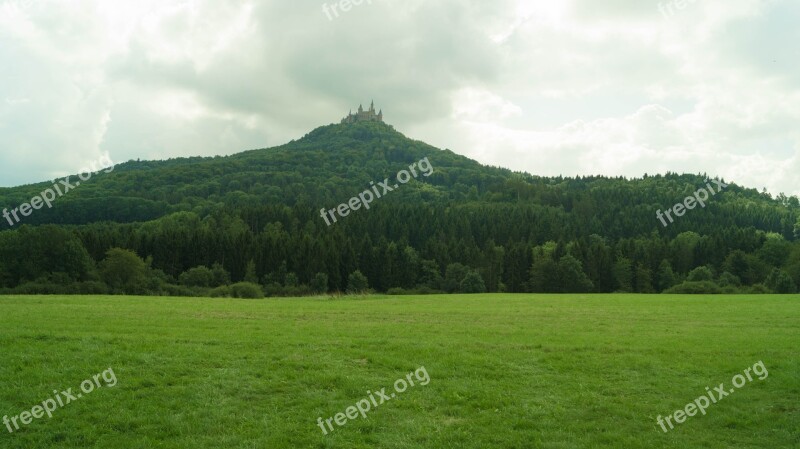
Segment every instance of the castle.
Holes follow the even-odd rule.
[[[353,123],[365,121],[372,121],[383,122],[383,117],[382,110],[376,114],[374,106],[374,102],[372,102],[368,111],[364,111],[362,106],[360,105],[356,114],[353,114],[351,110],[347,117],[343,118],[341,122],[343,124],[349,123]]]

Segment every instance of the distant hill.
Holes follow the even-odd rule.
[[[53,209],[43,209],[22,221],[28,224],[85,224],[98,221],[112,221],[122,223],[151,220],[174,212],[194,210],[200,206],[205,214],[221,205],[232,207],[260,205],[339,202],[366,188],[370,181],[381,180],[423,157],[434,157],[437,174],[424,180],[427,186],[411,186],[404,190],[428,191],[428,197],[449,197],[448,189],[465,187],[478,180],[477,188],[483,190],[489,187],[499,188],[512,173],[507,170],[484,167],[472,160],[407,138],[387,124],[376,122],[364,122],[348,125],[331,125],[318,128],[300,139],[278,147],[248,151],[225,157],[199,157],[172,159],[165,161],[131,161],[117,165],[111,174],[101,173],[77,189],[55,202]],[[20,187],[0,190],[0,206],[11,208],[28,201],[53,183],[47,182]]]
[[[250,280],[287,287],[286,274],[293,273],[288,283],[310,284],[317,273],[327,274],[329,290],[345,290],[349,275],[357,269],[365,274],[371,287],[384,291],[393,288],[457,291],[465,276],[474,270],[489,291],[571,290],[573,282],[584,286],[582,274],[592,283],[589,291],[661,291],[674,281],[658,280],[665,261],[674,272],[676,283],[687,279],[694,268],[708,266],[714,283],[731,269],[744,285],[763,284],[776,268],[800,285],[800,251],[795,241],[800,207],[797,198],[775,197],[731,183],[719,194],[665,226],[656,216],[708,184],[705,174],[665,174],[634,179],[599,177],[542,177],[484,165],[465,157],[410,139],[383,122],[360,122],[319,127],[298,140],[277,147],[249,151],[225,157],[172,159],[165,161],[131,161],[117,165],[111,173],[101,173],[55,201],[52,210],[45,207],[22,219],[25,225],[70,225],[63,229],[76,238],[95,264],[113,247],[129,248],[143,258],[152,257],[152,267],[164,272],[166,283],[177,283],[180,275],[192,267],[220,263],[235,280],[243,280],[251,264]],[[14,269],[13,238],[18,246],[26,231],[18,223],[0,242],[0,257],[4,251],[11,260],[0,263],[0,287],[11,288],[54,271]],[[0,190],[0,207],[14,209],[53,185],[49,182]],[[391,192],[358,210],[322,215],[386,180]],[[433,171],[428,177],[420,173],[403,184],[397,181],[396,174],[425,159]],[[770,240],[780,240],[780,257],[770,259],[757,255]],[[747,255],[746,268],[724,265],[736,250]],[[69,279],[86,282],[97,270],[90,267]],[[553,262],[553,267],[535,267],[537,257]],[[456,265],[447,286],[447,266]],[[0,229],[12,228],[3,218]],[[575,274],[574,258],[582,273]]]

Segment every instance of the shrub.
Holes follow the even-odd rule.
[[[721,287],[725,287],[730,286],[737,287],[741,285],[741,280],[736,276],[726,271],[721,274],[719,278],[718,283]]]
[[[241,283],[234,284],[230,286],[231,293],[233,297],[237,298],[250,299],[259,299],[264,298],[264,292],[259,284],[248,282],[239,282]]]
[[[65,294],[65,287],[60,285],[48,283],[40,281],[33,282],[27,282],[20,285],[13,289],[14,294],[27,295],[50,295]]]
[[[391,288],[385,293],[388,295],[407,295],[412,293],[400,287],[394,287],[396,288]]]
[[[107,257],[99,264],[99,269],[102,279],[110,288],[115,293],[136,294],[147,293],[143,291],[142,284],[145,280],[146,276],[147,266],[144,261],[134,252],[129,250],[118,248],[112,248],[106,252]]]
[[[308,286],[304,284],[292,287],[288,286],[284,287],[284,296],[291,297],[300,297],[311,296],[316,293]]]
[[[687,281],[666,290],[662,293],[673,294],[717,294],[721,293],[721,290],[717,284],[709,281],[705,281],[695,282]]]
[[[79,294],[88,295],[93,295],[108,294],[108,286],[102,282],[96,281],[85,281],[77,284]]]
[[[713,272],[707,266],[701,266],[694,269],[688,274],[687,281],[692,282],[696,282],[713,281]]]
[[[477,271],[470,271],[464,278],[461,282],[459,288],[459,292],[464,293],[486,293],[486,288],[483,279]]]
[[[444,293],[440,290],[435,289],[431,288],[427,285],[418,285],[416,289],[415,290],[415,294],[424,295],[439,294]]]
[[[214,281],[214,274],[211,269],[204,266],[197,266],[199,267],[192,268],[181,274],[179,278],[182,285],[190,287],[210,287]]]
[[[283,292],[284,290],[283,286],[279,283],[275,282],[269,282],[264,288],[265,295],[269,297],[276,297],[283,296]]]
[[[348,281],[347,294],[359,294],[363,293],[369,289],[368,280],[365,275],[358,270],[350,274]]]
[[[230,287],[224,285],[213,289],[209,293],[209,297],[216,298],[231,297],[232,295]]]
[[[747,293],[752,294],[771,294],[772,292],[771,290],[764,285],[759,283],[760,284],[755,284],[750,287],[747,289]]]
[[[197,297],[202,295],[197,293],[196,291],[188,287],[179,285],[169,284],[165,284],[161,287],[166,296],[177,297]]]

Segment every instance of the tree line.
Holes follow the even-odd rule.
[[[0,290],[5,293],[93,293],[219,296],[240,296],[226,287],[245,283],[269,296],[299,295],[370,290],[393,293],[568,292],[708,293],[761,292],[795,293],[800,282],[800,242],[785,239],[781,234],[749,228],[739,229],[729,226],[710,236],[686,230],[673,238],[653,232],[648,235],[614,240],[595,234],[568,239],[540,241],[531,236],[540,223],[509,220],[507,211],[489,209],[472,215],[466,206],[457,206],[446,213],[432,207],[378,207],[352,225],[330,230],[313,221],[301,221],[288,209],[263,208],[241,218],[222,213],[202,218],[192,212],[181,212],[142,224],[97,223],[72,227],[49,225],[25,227],[0,233]],[[250,225],[264,221],[259,232]]]

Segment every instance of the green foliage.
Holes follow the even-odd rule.
[[[259,284],[259,279],[256,273],[256,266],[254,261],[250,260],[247,264],[245,274],[243,279],[245,283],[255,284]]]
[[[219,263],[214,263],[211,268],[212,274],[212,281],[211,286],[216,287],[229,285],[231,281],[230,277],[230,273]]]
[[[726,271],[721,274],[718,281],[718,285],[722,287],[727,287],[731,286],[733,287],[737,287],[741,286],[741,280],[736,276]]]
[[[671,294],[718,294],[722,292],[719,286],[715,283],[711,281],[700,281],[696,282],[692,281],[687,281],[666,290],[662,293]]]
[[[94,276],[94,262],[83,245],[79,237],[69,230],[51,225],[37,227],[24,226],[13,232],[0,232],[0,287],[11,287],[48,276],[53,273],[62,273],[72,281],[86,281]]]
[[[769,294],[773,292],[766,286],[763,284],[759,283],[753,285],[746,289],[746,293],[755,294]]]
[[[536,247],[533,252],[533,262],[530,272],[530,282],[531,290],[537,292],[556,293],[561,291],[561,287],[559,279],[559,268],[550,251]]]
[[[727,271],[741,279],[744,284],[749,285],[763,282],[769,272],[769,268],[767,264],[759,258],[751,254],[747,254],[741,250],[735,250],[727,256],[722,265],[722,270]]]
[[[765,284],[772,292],[782,294],[791,294],[797,292],[797,286],[791,277],[784,271],[775,267],[767,278]]]
[[[559,291],[566,293],[584,293],[592,291],[594,285],[584,272],[580,261],[570,255],[566,255],[559,260],[558,265],[558,277],[560,285]]]
[[[650,270],[641,264],[637,264],[634,279],[634,288],[636,292],[641,293],[654,293],[655,291],[653,284],[652,275]]]
[[[594,287],[593,283],[585,273],[580,261],[571,255],[565,255],[556,262],[553,258],[557,252],[554,244],[547,244],[542,247],[535,248],[533,252],[534,261],[531,268],[530,286],[533,291],[553,293],[580,293],[592,291]]]
[[[209,297],[214,298],[218,298],[231,297],[232,295],[231,288],[226,285],[218,287],[212,289],[209,293]]]
[[[435,290],[442,288],[443,279],[438,264],[433,260],[423,260],[421,263],[419,279],[418,278],[419,285],[417,286]]]
[[[369,285],[367,277],[362,273],[357,270],[350,274],[348,278],[348,282],[347,293],[352,294],[358,294],[365,293],[369,289]]]
[[[192,287],[209,287],[214,284],[215,278],[214,272],[210,269],[204,266],[200,266],[188,270],[180,275],[179,281],[182,285]]]
[[[696,282],[713,281],[714,279],[713,271],[709,267],[705,266],[701,266],[694,269],[690,272],[687,278],[687,281],[692,282]]]
[[[478,272],[473,270],[467,273],[464,277],[459,285],[459,292],[462,293],[472,294],[477,293],[486,293],[486,287],[484,282],[481,276]]]
[[[323,273],[317,273],[312,280],[310,286],[311,290],[315,293],[319,294],[327,292],[329,287],[329,278],[327,274]]]
[[[669,261],[667,260],[662,260],[660,264],[658,269],[657,282],[657,286],[659,290],[665,290],[677,284],[678,280],[675,274]]]
[[[259,299],[264,298],[264,293],[260,285],[254,283],[246,282],[241,282],[232,285],[229,287],[231,296],[235,298],[254,299]]]
[[[800,240],[800,217],[798,217],[798,219],[796,223],[793,228],[793,233],[794,237],[796,240]]]
[[[293,287],[297,287],[299,283],[299,280],[296,274],[292,272],[288,273],[285,278],[284,285],[284,286],[289,288]]]
[[[107,252],[106,257],[99,265],[99,269],[102,280],[115,292],[130,294],[137,294],[141,289],[141,285],[145,280],[146,269],[147,267],[145,263],[135,252],[120,248],[112,248]]]
[[[756,253],[758,257],[766,263],[772,266],[777,267],[783,266],[790,254],[793,246],[781,236],[776,234],[770,234],[762,247]]]
[[[462,282],[470,271],[470,268],[460,263],[452,263],[447,266],[445,272],[445,277],[443,283],[444,290],[448,293],[454,293],[459,291]]]
[[[631,261],[627,258],[620,256],[614,265],[613,274],[616,285],[616,291],[621,292],[633,292],[633,270]]]

